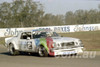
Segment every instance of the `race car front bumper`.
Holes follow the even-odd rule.
[[[63,49],[53,50],[53,54],[51,54],[55,56],[60,55],[67,55],[74,54],[78,54],[78,55],[83,53],[83,49],[82,51],[83,47],[79,47],[77,48],[65,49]]]

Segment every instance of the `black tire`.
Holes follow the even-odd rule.
[[[9,46],[9,51],[10,55],[14,56],[19,54],[19,51],[16,51],[13,44],[11,43]]]
[[[44,46],[39,46],[38,53],[40,57],[48,57],[48,53]]]

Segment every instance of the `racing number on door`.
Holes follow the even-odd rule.
[[[31,50],[32,48],[32,42],[30,41],[25,41],[21,42],[21,49],[24,50]]]
[[[30,41],[27,42],[27,47],[28,49],[32,49],[32,42]]]

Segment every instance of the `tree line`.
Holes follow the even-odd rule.
[[[98,7],[99,9],[83,10],[77,10],[74,12],[70,11],[65,13],[67,14],[63,15],[55,15],[47,13],[44,13],[46,12],[42,9],[44,8],[42,4],[39,2],[35,2],[32,0],[14,0],[10,3],[6,2],[1,3],[0,6],[0,26],[1,28],[5,28],[8,27],[6,28],[15,27],[13,28],[18,27],[30,27],[45,26],[50,26],[65,25],[81,24],[89,24],[100,23],[100,4]]]

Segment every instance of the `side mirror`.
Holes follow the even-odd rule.
[[[32,38],[28,37],[27,36],[27,40],[30,40]]]

